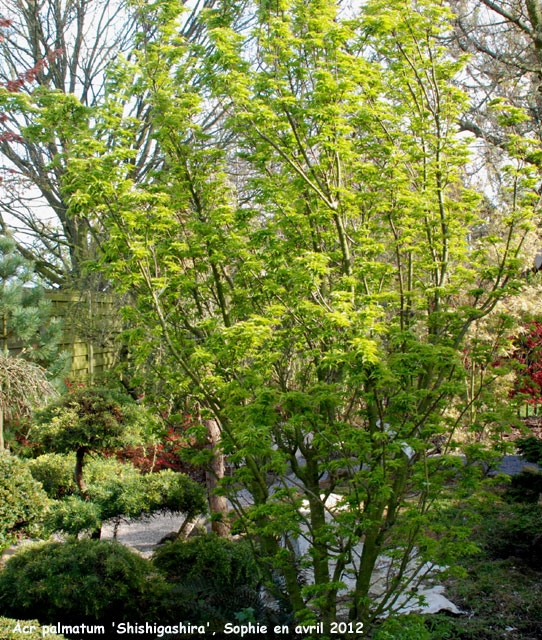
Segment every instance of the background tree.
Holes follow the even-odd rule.
[[[36,284],[32,264],[17,253],[15,243],[9,236],[0,236],[0,340],[3,364],[0,385],[0,394],[2,398],[0,416],[0,448],[4,447],[3,434],[4,417],[20,417],[30,411],[32,400],[44,401],[54,392],[48,381],[64,371],[67,363],[67,355],[59,352],[59,340],[61,329],[60,321],[51,317],[51,303],[44,298],[44,289]]]
[[[117,71],[109,101],[93,123],[82,120],[65,184],[74,213],[90,209],[105,220],[111,239],[103,256],[110,275],[122,289],[137,291],[138,341],[165,343],[170,357],[169,379],[221,431],[217,447],[228,454],[235,470],[221,485],[236,509],[239,525],[257,540],[271,589],[273,571],[281,573],[290,604],[298,619],[336,620],[339,593],[347,581],[351,619],[370,625],[380,614],[398,609],[428,573],[428,562],[446,562],[454,541],[465,545],[466,530],[440,526],[437,501],[452,477],[470,484],[480,468],[452,459],[469,441],[455,438],[478,395],[465,395],[464,343],[474,322],[492,313],[498,301],[521,288],[522,248],[531,231],[539,197],[533,191],[537,177],[520,158],[504,172],[504,185],[516,195],[504,201],[507,213],[493,222],[491,235],[473,233],[483,222],[479,197],[463,187],[461,178],[468,156],[456,124],[467,103],[453,83],[461,68],[441,45],[450,17],[440,3],[368,2],[356,16],[342,17],[333,1],[253,6],[258,24],[248,37],[217,14],[208,15],[209,35],[217,46],[204,75],[189,46],[177,46],[176,15],[166,14],[159,38],[138,54],[135,65]],[[123,108],[143,86],[149,90],[154,136],[166,160],[164,168],[135,181],[127,162],[144,121],[122,118]],[[232,160],[199,126],[209,96],[227,107],[236,161],[247,168],[248,179],[240,182],[228,173]],[[377,561],[384,553],[390,559],[386,587],[376,598],[371,591]],[[494,404],[479,418],[488,429],[500,425]],[[469,461],[483,454],[481,445],[464,447]],[[305,586],[299,582],[299,562],[311,570]],[[443,456],[434,457],[436,437],[444,438]],[[490,353],[481,349],[472,356],[482,362]],[[214,453],[203,452],[198,459],[210,461]]]
[[[461,50],[469,54],[469,59],[465,69],[467,77],[462,81],[471,99],[470,111],[461,120],[463,128],[473,133],[478,137],[501,147],[506,144],[506,135],[497,116],[489,107],[495,99],[504,99],[513,106],[523,108],[529,117],[522,123],[523,131],[528,131],[540,141],[541,137],[542,97],[542,4],[537,0],[511,0],[504,2],[495,2],[491,0],[454,0],[451,5],[457,14],[455,38]],[[536,162],[536,155],[531,159]]]
[[[75,117],[73,111],[97,105],[104,96],[107,66],[154,36],[155,28],[152,18],[152,5],[122,0],[48,0],[44,2],[3,0],[0,5],[0,154],[4,160],[0,173],[3,196],[0,200],[0,228],[15,232],[19,253],[35,263],[37,271],[50,285],[67,287],[81,279],[84,261],[95,259],[103,240],[104,230],[98,218],[81,214],[68,213],[68,206],[61,187],[66,168],[64,158],[70,151],[69,122]],[[199,42],[204,47],[198,13],[217,4],[216,0],[206,0],[183,12],[184,2],[180,0],[169,4],[183,14],[178,26],[178,38]],[[131,163],[135,178],[162,161],[153,142],[150,121],[133,144],[138,153]],[[149,111],[147,97],[144,91],[130,106],[130,112],[144,121]],[[48,123],[39,116],[42,109],[48,109],[48,117],[58,125],[57,135],[42,135]],[[95,274],[92,282],[86,276],[88,287],[100,289],[107,285]],[[237,11],[241,11],[244,3],[237,3]]]

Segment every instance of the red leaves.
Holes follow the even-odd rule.
[[[167,434],[164,438],[162,443],[150,448],[138,447],[126,447],[113,453],[119,461],[128,461],[143,472],[159,471],[163,469],[171,469],[175,471],[183,471],[186,466],[182,459],[181,450],[186,447],[187,442],[186,437],[179,433],[172,427],[167,427]]]
[[[64,50],[61,46],[53,50],[49,50],[43,58],[37,61],[33,67],[23,72],[19,73],[16,79],[10,80],[5,83],[4,86],[8,91],[15,93],[19,92],[26,84],[34,81],[38,78],[39,74],[45,70],[53,61],[64,54]]]
[[[77,389],[84,388],[85,384],[77,382],[73,382],[65,378],[63,381],[69,393],[74,393]]]
[[[529,404],[535,405],[542,404],[542,323],[537,322],[533,322],[526,325],[528,332],[518,338],[518,346],[513,356],[518,363],[522,366],[522,370],[518,378],[515,389],[512,395],[521,394],[526,396],[525,401]]]
[[[18,134],[11,131],[3,131],[5,132],[0,132],[0,142],[22,142],[23,140],[22,136]]]

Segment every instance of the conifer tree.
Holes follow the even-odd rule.
[[[51,318],[51,304],[45,297],[44,289],[36,283],[32,263],[16,252],[15,242],[9,236],[1,236],[0,241],[0,347],[4,358],[17,358],[37,366],[31,370],[35,372],[40,367],[48,370],[51,379],[63,371],[66,365],[66,356],[59,353],[59,341],[61,329],[60,319]],[[4,448],[3,427],[4,417],[13,414],[7,401],[0,412],[0,449]],[[4,387],[20,387],[21,380],[16,381],[2,378],[0,384]],[[28,396],[33,396],[32,382],[36,376],[25,376],[29,383]],[[25,371],[24,367],[17,369],[6,367],[3,371]],[[4,394],[9,399],[9,391]]]

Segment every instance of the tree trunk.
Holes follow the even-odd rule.
[[[88,496],[88,492],[87,487],[83,479],[83,470],[84,458],[86,451],[86,447],[82,447],[77,450],[76,455],[76,463],[74,473],[74,478],[75,482],[81,493],[86,499]]]
[[[206,420],[204,423],[207,429],[207,435],[208,447],[214,454],[211,464],[210,469],[206,471],[206,484],[211,515],[217,519],[212,521],[212,530],[220,536],[224,537],[229,535],[230,529],[230,525],[227,518],[228,508],[226,497],[216,495],[215,490],[218,485],[219,480],[223,478],[225,473],[225,465],[224,456],[219,447],[220,439],[220,429],[216,420]]]

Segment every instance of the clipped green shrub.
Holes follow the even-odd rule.
[[[75,496],[69,496],[63,500],[53,501],[44,522],[44,527],[49,533],[62,532],[69,535],[77,535],[84,531],[94,532],[100,529],[102,522],[101,513],[99,507],[92,502],[87,501]]]
[[[181,540],[167,543],[153,554],[153,563],[170,583],[175,584],[169,597],[192,603],[193,619],[200,620],[209,620],[216,623],[235,620],[235,614],[247,608],[253,608],[256,618],[264,612],[257,590],[259,574],[250,545],[244,541],[234,541],[211,534],[193,538],[187,541]]]
[[[28,461],[30,471],[34,479],[40,482],[49,498],[59,500],[76,492],[77,488],[74,479],[75,455],[66,455],[55,453],[47,453]]]
[[[45,514],[49,506],[49,502],[47,496],[38,482],[34,480],[25,462],[3,451],[0,455],[0,549],[8,546],[19,538],[30,537],[38,534]]]
[[[3,640],[41,640],[45,637],[49,640],[65,640],[65,636],[56,634],[48,633],[44,635],[41,626],[37,620],[18,620],[0,617],[0,637]]]
[[[158,472],[141,476],[147,497],[149,513],[154,513],[158,511],[165,511],[175,513],[185,513],[190,517],[207,512],[207,502],[205,489],[185,474],[166,469]]]
[[[158,512],[183,512],[190,518],[206,511],[207,503],[204,488],[186,475],[168,470],[142,475],[132,464],[119,462],[116,458],[90,457],[85,467],[86,489],[84,496],[79,493],[73,478],[74,454],[46,454],[28,462],[33,476],[42,483],[50,498],[54,500],[51,513],[47,519],[47,529],[76,535],[84,530],[98,530],[106,520],[133,519],[144,516],[151,516]]]
[[[124,394],[103,387],[83,387],[72,390],[36,414],[37,423],[32,435],[35,440],[51,451],[60,452],[71,452],[83,447],[88,451],[101,451],[107,448],[129,444],[137,444],[156,428],[156,421],[147,411]]]
[[[88,499],[94,503],[99,511],[102,523],[107,520],[124,516],[128,519],[137,517],[141,515],[142,509],[138,487],[141,477],[139,471],[132,465],[119,462],[113,458],[105,458],[97,457],[90,460],[86,469]],[[131,510],[126,497],[133,493],[133,502],[138,504],[140,508]]]
[[[36,413],[36,425],[28,436],[49,452],[64,453],[75,453],[74,480],[80,492],[85,493],[87,489],[83,476],[83,468],[89,453],[102,452],[128,445],[135,445],[152,440],[158,428],[158,420],[142,407],[126,396],[110,389],[98,387],[74,388],[58,400]]]
[[[258,583],[259,575],[250,545],[244,541],[235,541],[219,537],[215,534],[209,534],[186,540],[179,540],[167,543],[154,552],[153,561],[156,567],[166,576],[169,581],[177,582],[184,579],[203,578],[213,581],[219,589],[233,589],[241,585],[254,586]]]
[[[117,518],[133,519],[152,515],[161,512],[184,513],[190,518],[206,511],[207,505],[205,490],[202,486],[190,479],[187,475],[166,470],[151,474],[142,475],[130,463],[121,463],[114,459],[89,462],[87,471],[88,483],[88,499],[97,506],[102,522]]]
[[[70,539],[66,542],[41,543],[25,548],[9,559],[0,575],[0,610],[7,616],[23,619],[29,617],[36,618],[44,624],[60,620],[72,623],[91,623],[107,625],[114,621],[133,621],[144,620],[158,609],[157,600],[161,598],[165,589],[164,581],[156,575],[151,563],[117,542],[85,539],[81,540]]]

